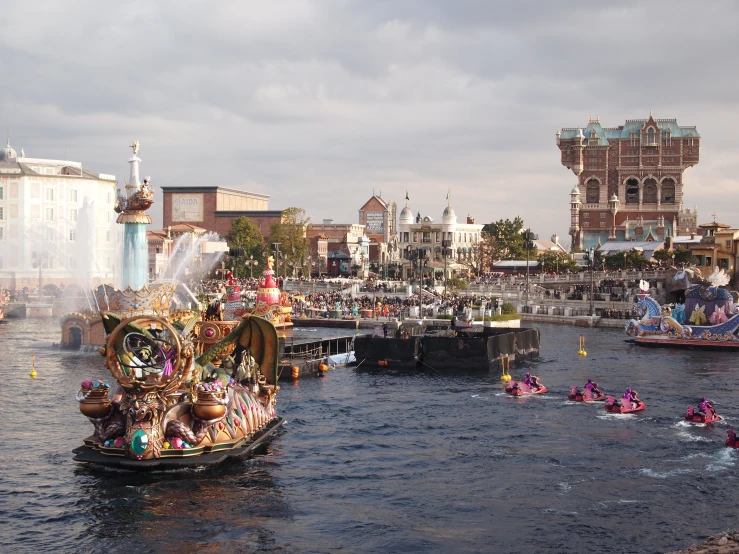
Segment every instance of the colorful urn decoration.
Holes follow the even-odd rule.
[[[77,395],[81,413],[93,423],[94,431],[75,452],[77,461],[133,469],[146,469],[220,462],[228,456],[242,456],[251,452],[279,428],[283,420],[275,415],[278,341],[275,328],[269,321],[248,314],[219,342],[202,341],[193,330],[200,321],[195,316],[189,321],[177,321],[178,328],[162,317],[140,316],[121,320],[114,314],[103,314],[109,334],[101,353],[117,385],[114,395],[109,385],[100,381],[84,380]],[[228,364],[220,363],[231,353],[235,353]],[[239,359],[242,363],[235,365],[233,359]]]
[[[277,327],[283,327],[292,326],[292,322],[290,316],[292,309],[286,293],[282,294],[274,277],[275,274],[272,268],[274,262],[274,258],[270,256],[267,261],[267,269],[263,272],[263,276],[260,280],[256,300],[256,307],[253,311],[253,314],[269,320]]]

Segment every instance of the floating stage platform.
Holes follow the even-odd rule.
[[[539,356],[540,338],[539,329],[518,328],[514,329],[475,327],[456,331],[456,337],[452,331],[413,335],[406,338],[386,338],[367,335],[357,336],[354,341],[354,350],[358,365],[368,369],[378,367],[406,370],[463,371],[499,371],[504,360],[511,360],[515,363]]]

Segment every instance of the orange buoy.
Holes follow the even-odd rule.
[[[323,372],[327,372],[329,368],[328,367],[326,364],[322,363],[318,366],[319,371]]]
[[[292,378],[294,379],[298,379],[299,377],[300,372],[300,368],[297,366],[293,366],[292,369]]]
[[[378,362],[378,366],[382,367],[387,368],[388,366],[389,365],[387,360],[379,360]]]

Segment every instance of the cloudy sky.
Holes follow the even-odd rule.
[[[142,171],[158,186],[221,185],[270,194],[270,209],[303,206],[314,221],[356,222],[358,209],[375,191],[402,206],[407,188],[412,210],[440,218],[448,188],[458,217],[470,213],[479,223],[520,215],[543,237],[557,232],[567,242],[569,191],[577,179],[560,164],[554,137],[557,129],[587,124],[589,114],[599,114],[603,126],[617,126],[629,118],[676,118],[681,125],[696,125],[703,138],[700,164],[686,172],[685,206],[698,205],[701,222],[715,211],[718,219],[739,226],[739,61],[739,5],[734,1],[531,1],[397,0],[161,1],[38,0],[5,3],[0,21],[1,119],[14,147],[30,156],[78,160],[89,169],[126,177],[128,146],[135,138],[141,142]],[[161,225],[161,203],[153,215]]]

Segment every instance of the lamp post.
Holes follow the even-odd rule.
[[[538,235],[531,232],[530,228],[525,231],[524,236],[524,247],[526,251],[526,306],[529,307],[529,250],[534,247],[533,241],[538,240]]]
[[[620,202],[616,194],[614,193],[609,200],[609,208],[613,216],[613,224],[611,233],[608,240],[616,240],[616,215],[619,208]]]
[[[590,291],[590,307],[591,317],[595,316],[594,301],[594,272],[595,258],[594,260],[595,251],[592,246],[588,251],[589,257],[590,273],[591,277],[590,284],[591,284]]]
[[[278,276],[278,266],[280,255],[280,251],[281,243],[276,242],[271,244],[275,253],[275,275],[274,277],[277,282]],[[279,289],[279,284],[278,287]]]
[[[256,260],[254,260],[253,255],[250,255],[250,259],[245,263],[248,264],[250,268],[250,279],[253,279],[253,266],[257,264],[259,262]]]
[[[447,239],[442,239],[442,253],[444,260],[444,297],[447,293],[448,265],[448,259],[451,253],[451,240]]]

